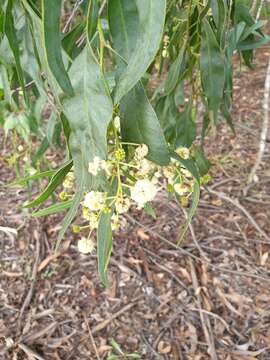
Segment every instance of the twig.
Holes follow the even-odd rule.
[[[210,188],[207,187],[207,190],[211,193],[224,200],[232,204],[240,210],[242,211],[249,221],[260,234],[268,241],[270,241],[270,239],[268,235],[264,232],[251,215],[237,200],[231,198],[224,193],[215,191]]]
[[[258,21],[260,17],[261,13],[265,0],[261,0],[256,14],[256,21]]]
[[[225,272],[239,276],[254,278],[263,281],[270,282],[270,278],[268,278],[252,273],[250,273],[242,271],[232,270],[227,268],[223,268],[204,260],[197,256],[182,248],[181,248],[158,233],[145,225],[136,220],[132,217],[130,215],[126,214],[125,216],[132,222],[138,225],[143,228],[143,229],[149,233],[151,233],[162,241],[168,245],[169,245],[181,253],[186,255],[193,259],[203,263],[204,262],[215,270],[221,272]]]
[[[203,258],[207,261],[209,262],[209,260],[206,255],[204,251],[202,249],[196,237],[195,232],[191,223],[189,223],[189,229],[193,240],[202,257]],[[183,213],[187,220],[188,216],[186,211],[183,207],[182,209]]]
[[[152,253],[152,252],[145,248],[143,248],[145,252],[149,253],[152,256],[151,259],[152,262],[162,270],[166,272],[182,287],[186,290],[188,291],[188,289],[186,285],[167,267],[168,266],[162,265],[156,261],[152,258],[154,256],[156,256],[156,254]]]
[[[25,353],[29,358],[30,359],[34,359],[32,358],[39,360],[45,360],[45,359],[34,351],[29,348],[29,347],[24,344],[18,344],[18,347],[25,352]]]
[[[95,352],[96,356],[98,360],[101,360],[96,346],[91,330],[90,325],[89,327],[89,323],[85,314],[84,315],[84,320],[87,327],[90,339]]]
[[[77,10],[83,1],[84,0],[77,0],[71,13],[63,29],[63,33],[64,33],[68,30],[69,30],[70,25],[75,15]]]
[[[264,97],[263,104],[264,116],[261,133],[260,140],[259,151],[258,151],[256,160],[251,171],[248,179],[248,183],[249,183],[253,182],[256,178],[256,173],[262,161],[265,149],[268,130],[269,120],[269,113],[270,91],[270,56],[269,58],[268,65],[266,74],[264,90]]]
[[[209,318],[208,319],[207,314],[203,313],[202,301],[199,290],[199,285],[197,277],[195,268],[191,259],[190,260],[191,273],[192,281],[193,285],[196,297],[197,297],[197,303],[199,310],[201,322],[205,337],[206,341],[208,345],[208,352],[211,357],[212,360],[218,360],[214,342],[214,339]]]
[[[140,297],[136,299],[132,302],[128,304],[115,313],[107,319],[93,327],[92,333],[93,335],[107,327],[107,325],[113,321],[115,319],[136,305],[137,302],[141,296]]]
[[[32,275],[32,281],[27,295],[21,308],[19,316],[19,323],[26,308],[27,308],[31,301],[35,285],[38,271],[38,266],[40,254],[40,242],[38,236],[36,232],[34,232],[34,237],[36,241],[36,252],[35,261],[33,266]]]

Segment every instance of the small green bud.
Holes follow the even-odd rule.
[[[59,195],[60,200],[65,201],[68,199],[68,194],[64,191],[62,191]]]
[[[78,225],[73,225],[72,228],[73,233],[80,233],[81,227]]]

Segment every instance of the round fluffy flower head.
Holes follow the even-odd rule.
[[[89,173],[90,173],[95,176],[97,175],[100,169],[100,163],[101,159],[97,156],[94,157],[92,162],[90,162],[89,161],[88,168]]]
[[[144,158],[145,159],[141,159],[139,163],[139,168],[138,173],[140,176],[144,176],[149,174],[153,169],[154,171],[155,166],[152,162]]]
[[[68,173],[65,178],[63,184],[64,189],[72,189],[74,187],[75,177],[73,172],[72,171]]]
[[[111,218],[111,225],[112,231],[118,230],[120,226],[119,219],[118,215],[117,214],[113,214]]]
[[[97,156],[96,155],[93,159],[93,162],[89,162],[88,167],[88,172],[95,176],[97,175],[99,171],[103,170],[109,173],[108,166],[105,160],[102,159]]]
[[[92,252],[94,250],[95,246],[94,242],[90,239],[83,237],[78,242],[78,251],[82,253],[83,254],[88,254]]]
[[[189,192],[189,188],[187,186],[180,183],[178,183],[174,185],[174,189],[176,193],[180,196],[184,196],[185,194]]]
[[[146,156],[147,156],[149,150],[147,145],[145,144],[141,144],[137,149],[136,147],[135,153],[135,157],[138,159],[142,159]]]
[[[157,187],[149,180],[148,179],[144,179],[142,180],[138,180],[135,184],[133,188],[131,190],[131,199],[133,200],[138,204],[138,208],[142,208],[146,203],[153,200],[156,195],[158,191]]]
[[[90,229],[97,229],[98,227],[98,218],[97,214],[96,214],[92,212],[90,212],[89,215],[89,223]]]
[[[92,211],[96,211],[104,209],[106,197],[106,193],[95,191],[90,191],[90,192],[86,194],[84,199],[83,206],[87,208]]]
[[[118,214],[122,214],[128,211],[130,207],[130,199],[128,198],[120,198],[116,200],[115,204],[115,208]]]
[[[188,159],[190,155],[190,152],[188,148],[184,147],[181,147],[177,149],[176,152],[178,155],[184,159]]]

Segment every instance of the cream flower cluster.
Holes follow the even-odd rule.
[[[131,198],[137,205],[138,209],[142,209],[145,205],[147,203],[153,201],[158,191],[157,187],[154,183],[147,179],[143,179],[137,181],[131,190]]]
[[[161,189],[165,189],[171,194],[175,194],[175,198],[184,205],[188,204],[189,198],[193,190],[193,178],[189,171],[182,166],[178,161],[171,159],[170,165],[161,167],[148,159],[149,153],[149,147],[145,144],[135,144],[122,142],[120,132],[121,126],[120,116],[115,116],[112,122],[112,127],[109,131],[108,154],[107,160],[102,159],[96,155],[88,165],[88,170],[91,175],[102,181],[99,183],[105,183],[110,184],[109,188],[105,192],[103,188],[92,190],[86,193],[82,202],[82,215],[85,222],[80,226],[75,224],[74,229],[78,232],[83,229],[88,229],[89,233],[87,237],[82,237],[78,243],[78,250],[85,254],[92,252],[96,244],[92,239],[92,233],[98,228],[100,217],[103,212],[107,212],[111,214],[111,224],[112,230],[116,230],[125,225],[125,219],[124,215],[132,207],[141,210],[154,200]],[[74,177],[73,172],[69,173],[64,182],[64,187],[65,191],[69,191],[74,185]],[[175,151],[182,158],[187,160],[190,156],[190,149],[182,147]]]
[[[109,166],[108,165],[106,161],[97,156],[95,156],[92,162],[89,162],[88,166],[88,170],[92,175],[97,176],[99,172],[103,170],[108,174],[110,174]]]

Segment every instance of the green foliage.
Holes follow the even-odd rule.
[[[158,181],[151,171],[153,162],[162,174],[163,168],[169,172],[169,188],[172,192],[176,181],[184,186],[185,196],[175,194],[176,201],[190,202],[187,221],[179,239],[182,240],[196,209],[199,199],[201,180],[208,172],[210,165],[201,147],[196,146],[198,131],[198,104],[204,105],[202,140],[210,128],[224,118],[233,130],[233,123],[231,115],[233,70],[232,59],[236,52],[248,67],[252,66],[253,50],[269,41],[269,37],[263,34],[264,22],[255,20],[250,12],[250,4],[244,1],[228,0],[209,1],[179,0],[89,0],[82,3],[57,0],[32,1],[28,0],[2,0],[0,15],[0,119],[6,134],[15,131],[28,143],[34,135],[40,145],[32,157],[32,166],[36,167],[49,147],[59,146],[66,156],[65,164],[57,171],[45,170],[20,180],[23,184],[47,175],[51,178],[45,190],[25,206],[34,207],[43,204],[66,179],[70,171],[74,171],[76,185],[63,203],[57,203],[34,212],[34,216],[40,216],[68,209],[59,237],[58,244],[75,216],[85,194],[94,191],[108,194],[105,206],[97,216],[97,232],[99,273],[103,283],[108,284],[106,271],[112,247],[112,224],[114,215],[118,215],[117,200],[126,201],[132,195],[138,174],[133,168],[144,161],[133,162],[137,150],[133,147],[144,143],[147,147],[146,158],[150,162],[149,179]],[[101,162],[102,171],[95,171],[97,158],[109,162],[106,166]],[[148,202],[144,207],[151,216],[156,214]],[[179,147],[187,149],[186,157],[179,154]],[[116,117],[120,122],[120,131],[114,123]],[[93,169],[89,173],[89,162]],[[66,146],[63,150],[63,138]],[[109,164],[112,170],[105,168]]]

